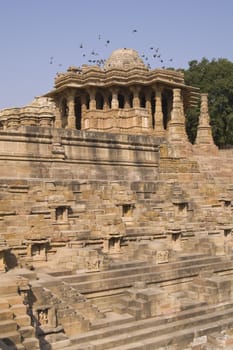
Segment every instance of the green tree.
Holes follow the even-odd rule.
[[[189,68],[184,71],[184,75],[186,84],[198,87],[200,88],[200,92],[208,93],[209,99],[209,106],[210,122],[215,143],[219,146],[233,145],[233,63],[226,59],[222,58],[210,61],[204,58],[199,62],[196,60],[189,62]],[[194,143],[199,115],[199,107],[187,110],[187,121],[186,126],[190,141]]]

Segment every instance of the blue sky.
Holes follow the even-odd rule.
[[[54,79],[57,72],[64,71],[71,65],[79,66],[85,63],[90,59],[92,50],[98,53],[100,58],[107,59],[113,50],[123,47],[133,48],[146,58],[153,68],[159,67],[163,65],[178,68],[188,68],[188,62],[194,59],[199,60],[203,57],[210,59],[223,57],[233,61],[233,0],[110,0],[0,0],[0,41],[1,45],[0,64],[0,109],[25,105],[31,102],[35,96],[41,95],[52,89],[54,85]],[[154,58],[149,47],[159,48],[160,58]]]

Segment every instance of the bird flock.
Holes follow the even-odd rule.
[[[141,57],[148,69],[151,69],[155,64],[159,65],[161,69],[166,69],[166,66],[171,65],[173,61],[172,57],[167,60],[162,56],[160,49],[156,46],[151,46],[140,54]],[[91,49],[93,50],[88,50],[88,45],[86,45],[81,41],[78,48],[79,50],[79,54],[85,63],[91,65],[96,65],[100,67],[103,67],[106,60],[98,51],[100,50]],[[100,33],[97,36],[98,41],[102,46],[102,52],[103,50],[103,44],[105,49],[110,46],[111,42],[109,38],[104,38]],[[49,57],[49,64],[54,66],[55,62],[54,56]],[[135,35],[138,33],[138,29],[133,29],[131,34]],[[64,65],[60,62],[57,67],[61,67]]]

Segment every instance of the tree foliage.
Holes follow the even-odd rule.
[[[215,143],[219,146],[233,145],[233,63],[226,59],[221,58],[217,60],[214,59],[210,61],[204,58],[199,62],[196,60],[189,62],[189,68],[184,71],[184,75],[186,84],[198,87],[200,88],[200,92],[208,93],[209,101],[209,106],[210,122]],[[187,111],[187,123],[186,127],[191,143],[195,140],[199,114],[199,108],[193,108]]]

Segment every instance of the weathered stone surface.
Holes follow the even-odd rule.
[[[185,86],[183,74],[173,71],[148,69],[133,49],[120,49],[113,53],[103,68],[96,66],[71,67],[56,77],[54,90],[43,97],[38,97],[28,107],[0,110],[0,272],[0,346],[13,346],[18,349],[64,349],[70,350],[101,349],[164,349],[169,350],[230,349],[232,345],[233,287],[231,276],[233,269],[232,255],[233,251],[233,181],[232,150],[219,150],[213,143],[209,122],[207,94],[202,96],[200,121],[195,145],[190,145],[185,132],[185,109],[197,101],[198,89]]]

